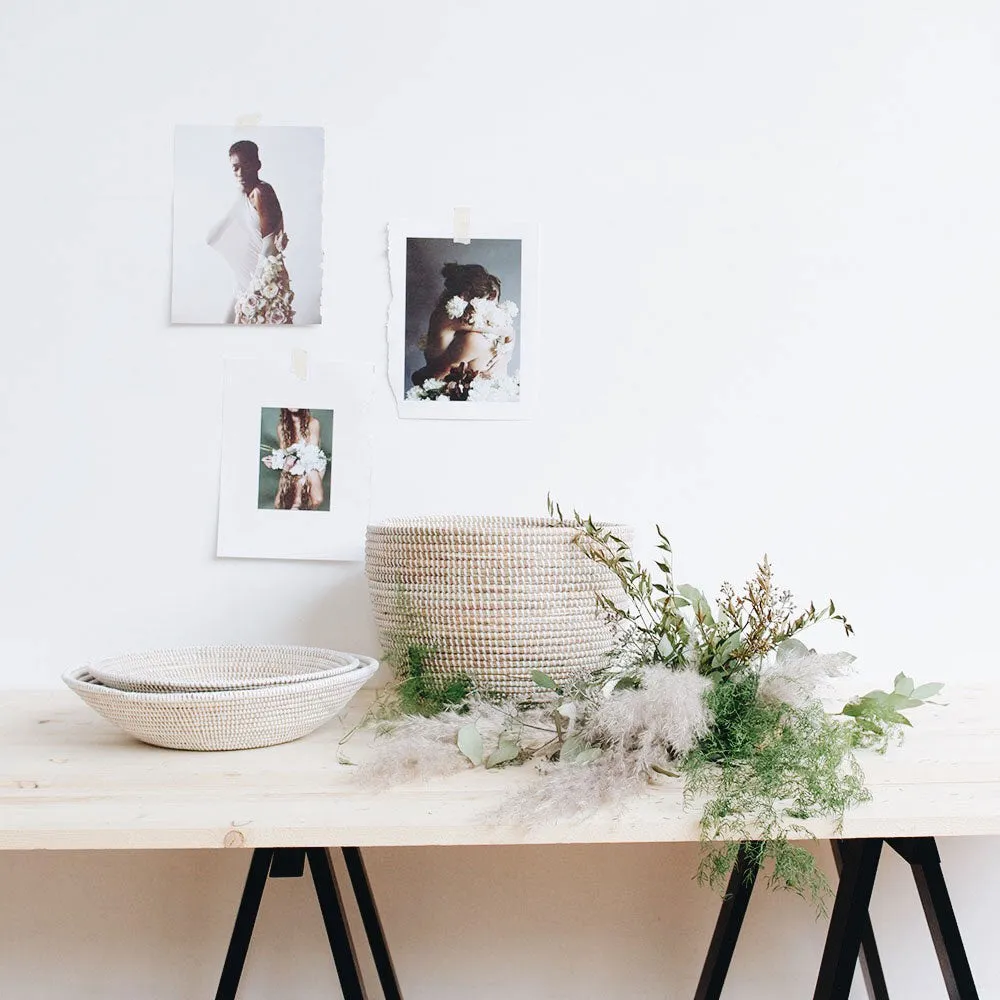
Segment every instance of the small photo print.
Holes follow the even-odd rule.
[[[534,247],[523,234],[481,237],[464,244],[449,236],[428,235],[404,230],[390,231],[390,266],[393,271],[393,288],[402,289],[401,303],[394,297],[388,333],[391,377],[400,415],[440,418],[517,418],[523,416],[525,362],[534,318]]]
[[[410,238],[406,242],[406,399],[433,402],[443,398],[453,402],[516,402],[519,397],[519,355],[518,328],[521,260],[521,240],[474,240],[468,245],[456,244],[452,239]]]
[[[371,431],[370,403],[374,385],[374,370],[371,365],[310,360],[304,370],[279,359],[230,358],[225,360],[223,380],[224,395],[217,556],[226,557],[363,561],[366,524],[370,521]]]
[[[260,419],[260,461],[258,477],[257,508],[263,510],[329,511],[331,504],[331,457],[333,453],[333,409],[323,409],[262,407]]]
[[[319,325],[322,269],[322,198],[324,163],[323,128],[279,126],[242,128],[207,126],[177,126],[175,136],[173,266],[171,319],[174,324],[213,324],[259,326]]]

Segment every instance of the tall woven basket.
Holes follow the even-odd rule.
[[[531,670],[543,670],[560,683],[603,664],[614,643],[611,627],[596,606],[596,594],[622,597],[620,585],[609,570],[593,560],[575,543],[579,530],[550,519],[514,517],[435,517],[393,520],[368,527],[366,542],[366,570],[377,627],[387,654],[400,663],[410,645],[419,644],[433,650],[424,667],[430,676],[443,682],[464,674],[483,689],[520,699],[535,691]],[[630,543],[630,528],[608,525],[617,536]]]

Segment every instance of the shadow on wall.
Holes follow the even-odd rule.
[[[301,619],[296,630],[296,640],[310,645],[334,648],[345,651],[361,653],[382,659],[382,649],[378,637],[370,602],[364,567],[360,564],[347,564],[345,575],[337,582],[303,606]],[[384,668],[366,687],[384,683],[390,678]]]
[[[361,653],[381,659],[381,651],[368,594],[363,564],[273,560],[218,560],[213,592],[223,598],[210,605],[203,591],[184,596],[180,603],[149,610],[159,617],[143,621],[141,638],[121,640],[121,648],[150,648],[183,644],[244,643],[301,644]],[[95,651],[94,656],[110,655],[102,648]]]

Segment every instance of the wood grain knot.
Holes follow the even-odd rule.
[[[238,830],[229,830],[224,838],[223,846],[227,848],[240,848],[245,846],[245,836]]]

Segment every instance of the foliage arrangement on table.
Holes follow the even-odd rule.
[[[798,634],[823,621],[837,622],[849,637],[854,629],[832,603],[798,609],[789,592],[778,589],[766,557],[740,591],[725,583],[714,604],[693,586],[673,583],[671,543],[658,526],[657,575],[637,561],[626,543],[588,517],[566,516],[550,499],[549,514],[578,530],[573,540],[591,558],[610,569],[622,585],[624,602],[598,594],[596,601],[616,630],[616,649],[603,667],[561,686],[543,671],[534,671],[535,696],[519,703],[476,688],[464,677],[455,677],[442,686],[423,670],[434,648],[415,641],[395,664],[397,680],[375,712],[379,737],[375,759],[362,768],[363,781],[380,786],[476,767],[495,768],[532,762],[539,778],[489,818],[508,824],[528,824],[592,811],[602,804],[617,802],[656,781],[683,780],[685,802],[701,806],[702,853],[697,878],[716,889],[724,887],[742,842],[748,844],[751,860],[768,864],[768,884],[808,897],[821,911],[831,888],[809,850],[791,841],[812,838],[806,820],[831,816],[839,826],[847,809],[870,798],[856,753],[861,747],[883,751],[911,723],[904,714],[940,692],[942,684],[917,685],[903,673],[896,676],[892,691],[871,691],[830,714],[820,699],[829,678],[846,674],[855,657],[846,652],[820,653],[804,644]]]

